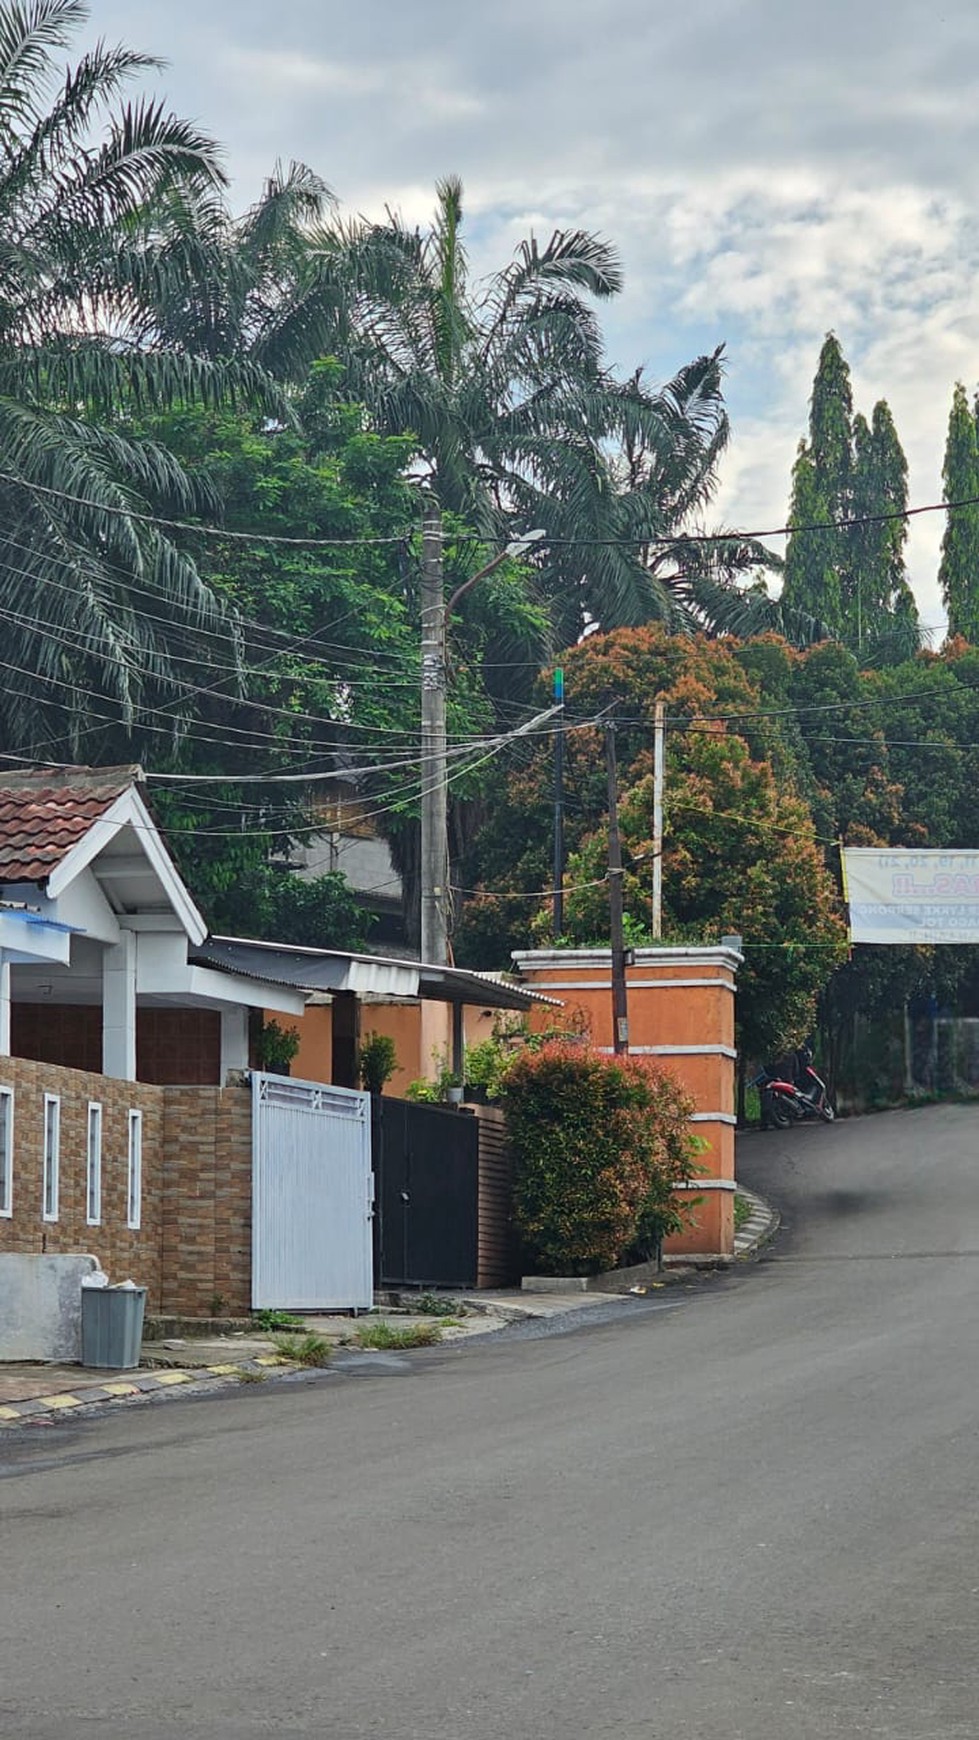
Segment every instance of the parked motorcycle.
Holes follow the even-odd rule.
[[[783,1129],[802,1121],[833,1122],[835,1110],[828,1096],[826,1085],[812,1067],[812,1053],[804,1046],[795,1056],[792,1071],[763,1068],[750,1084],[758,1088],[760,1094],[762,1127]]]

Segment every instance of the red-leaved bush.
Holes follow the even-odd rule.
[[[558,1039],[520,1053],[505,1073],[504,1104],[514,1163],[514,1208],[518,1231],[530,1257],[543,1272],[586,1274],[612,1268],[628,1256],[651,1255],[664,1235],[683,1224],[672,1193],[675,1186],[690,1178],[701,1145],[688,1126],[693,1104],[673,1076],[630,1059],[612,1059],[578,1043]]]

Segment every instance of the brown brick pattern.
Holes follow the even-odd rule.
[[[17,1058],[0,1058],[0,1084],[14,1092],[13,1217],[0,1220],[0,1252],[81,1252],[94,1254],[113,1281],[129,1278],[148,1289],[149,1308],[156,1309],[161,1295],[161,1270],[163,1089],[140,1083],[119,1082],[103,1076]],[[60,1095],[59,1217],[56,1223],[42,1221],[44,1093]],[[102,1214],[100,1227],[86,1225],[88,1102],[102,1104]],[[141,1228],[135,1232],[127,1227],[129,1109],[143,1112]]]
[[[0,1252],[90,1252],[115,1281],[129,1277],[148,1288],[148,1309],[203,1316],[213,1314],[218,1299],[222,1315],[250,1309],[251,1261],[251,1101],[249,1087],[176,1087],[120,1082],[95,1074],[19,1058],[0,1058],[0,1085],[14,1092],[13,1217],[0,1219]],[[61,1097],[59,1219],[53,1224],[42,1220],[44,1093]],[[89,1100],[102,1104],[102,1225],[86,1225],[87,1125]],[[131,1108],[143,1111],[141,1228],[134,1232],[127,1227],[128,1115]]]
[[[251,1208],[252,1186],[250,1089],[243,1086],[225,1088],[165,1088],[166,1117],[165,1132],[166,1157],[163,1220],[163,1310],[198,1316],[238,1314],[251,1308]]]

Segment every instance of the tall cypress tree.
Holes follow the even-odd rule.
[[[841,608],[837,555],[837,534],[832,530],[811,530],[796,536],[790,535],[787,545],[782,596],[785,604],[813,619],[833,635],[839,630]],[[816,464],[810,447],[804,440],[800,444],[793,474],[789,522],[791,526],[823,526],[833,517],[831,506],[821,492]]]
[[[943,474],[943,495],[946,502],[963,501],[971,503],[947,514],[938,579],[948,614],[949,635],[961,635],[973,643],[979,643],[979,507],[974,500],[979,494],[979,451],[977,447],[976,422],[968,403],[964,386],[957,382],[954,392],[948,427]]]
[[[849,519],[852,463],[852,394],[849,371],[837,338],[830,332],[822,345],[810,403],[809,440],[801,445],[794,470],[789,522],[792,527]],[[842,634],[846,533],[834,529],[790,536],[786,552],[785,602],[822,621],[833,635]]]
[[[850,536],[847,594],[844,599],[844,636],[850,648],[878,663],[896,663],[913,655],[921,641],[917,609],[908,581],[904,555],[907,535],[907,518],[874,517],[906,514],[908,500],[906,460],[888,404],[882,400],[875,405],[870,425],[859,412],[853,421],[852,515],[855,522]]]
[[[905,521],[895,520],[868,526],[860,523],[868,516],[905,512],[907,504],[907,467],[889,408],[883,400],[875,406],[871,423],[854,411],[850,371],[836,335],[828,334],[822,347],[811,396],[808,440],[803,441],[794,467],[789,522],[792,527],[833,522],[827,530],[790,534],[786,555],[784,598],[795,609],[821,619],[830,632],[859,655],[878,663],[911,655],[919,641],[918,619],[904,564]]]

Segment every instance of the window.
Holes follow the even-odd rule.
[[[13,1090],[0,1086],[0,1216],[7,1218],[12,1216],[13,1157],[13,1119],[14,1101]]]
[[[44,1100],[43,1192],[42,1201],[42,1219],[47,1222],[57,1222],[59,1213],[60,1127],[60,1097],[45,1093]]]
[[[101,1224],[102,1117],[102,1104],[89,1101],[87,1129],[86,1212],[86,1223],[92,1227]]]
[[[130,1229],[139,1230],[141,1223],[142,1169],[142,1112],[138,1110],[130,1110],[129,1117],[127,1224]]]

